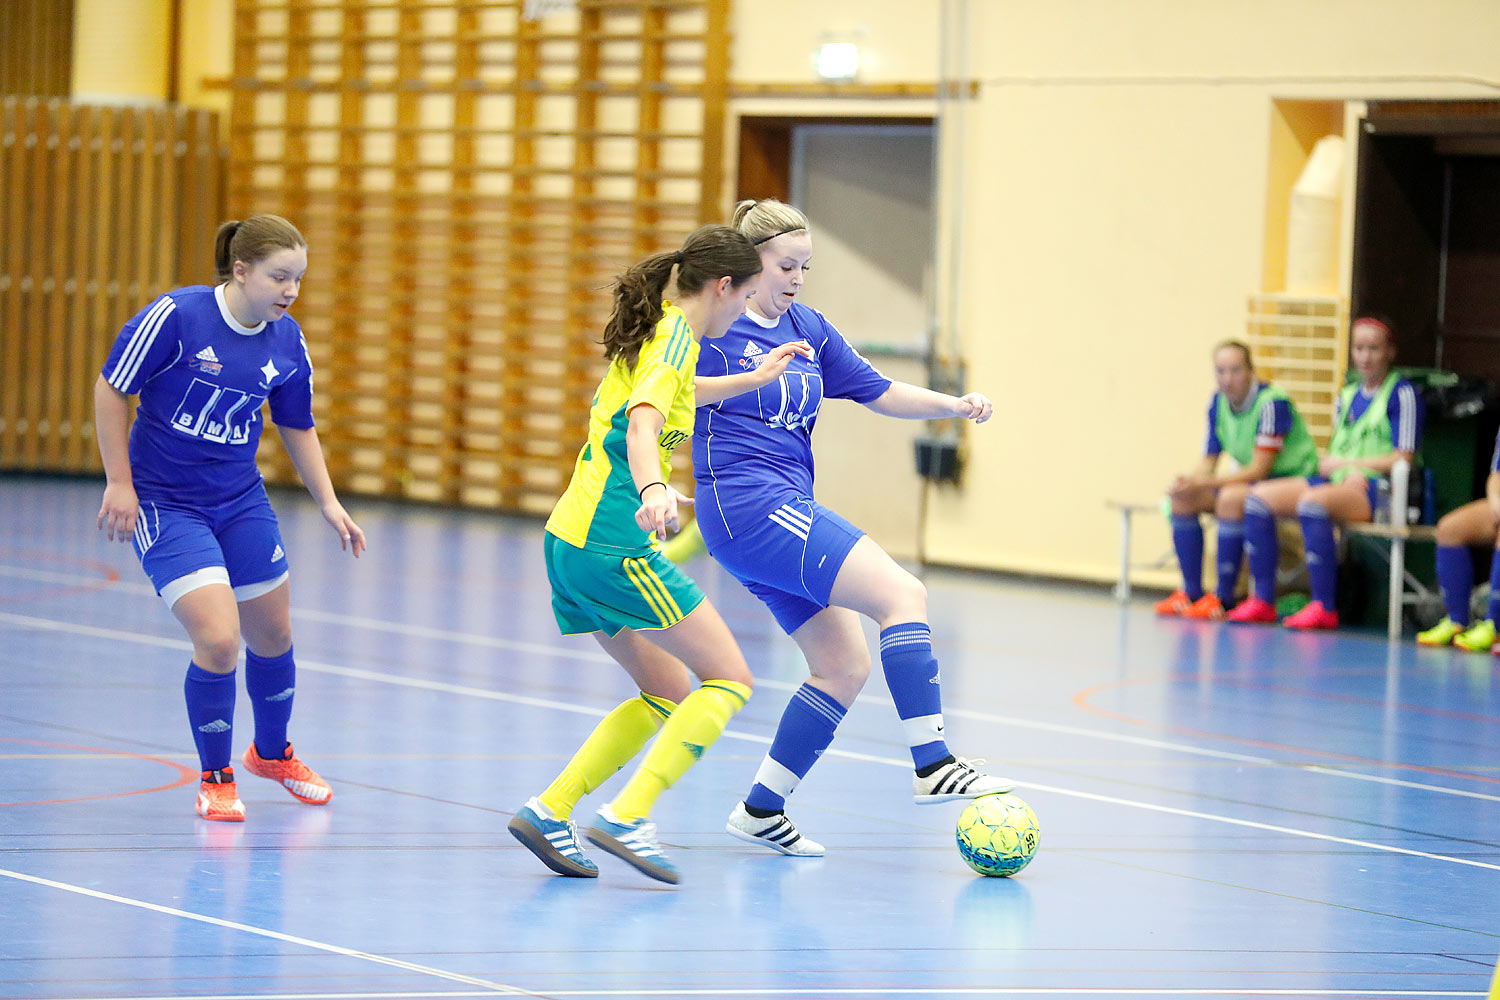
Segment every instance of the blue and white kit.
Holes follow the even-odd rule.
[[[262,427],[261,408],[268,400],[273,423],[298,430],[313,427],[311,363],[300,327],[289,316],[248,329],[235,321],[225,302],[223,287],[191,286],[161,296],[124,325],[101,372],[108,383],[123,394],[141,397],[130,436],[129,461],[140,508],[134,543],[148,577],[170,606],[186,592],[209,583],[227,583],[241,602],[268,592],[287,578],[287,559],[255,459]]]
[[[842,561],[864,532],[814,500],[811,434],[824,398],[842,398],[865,404],[884,394],[892,382],[857,352],[819,311],[795,302],[775,322],[748,312],[737,319],[722,338],[703,341],[696,372],[701,378],[739,374],[757,367],[774,347],[801,339],[811,346],[813,358],[793,357],[786,371],[773,383],[698,409],[693,440],[696,519],[710,554],[769,607],[779,624],[789,635],[825,606]]]

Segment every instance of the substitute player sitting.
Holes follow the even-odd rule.
[[[1253,593],[1226,616],[1231,622],[1272,623],[1278,621],[1274,603],[1278,552],[1275,518],[1296,515],[1302,528],[1313,600],[1282,623],[1296,629],[1332,629],[1340,623],[1336,605],[1338,564],[1334,523],[1370,522],[1378,480],[1389,474],[1397,461],[1412,462],[1421,438],[1424,412],[1414,386],[1390,370],[1395,357],[1395,339],[1388,322],[1368,315],[1352,322],[1349,355],[1358,377],[1341,391],[1336,408],[1333,437],[1315,476],[1267,480],[1254,486],[1245,502],[1246,537]]]
[[[1436,565],[1437,575],[1447,614],[1436,626],[1418,634],[1417,641],[1424,645],[1455,645],[1473,652],[1492,651],[1500,655],[1500,644],[1496,640],[1496,625],[1500,620],[1500,435],[1497,436],[1483,498],[1466,503],[1440,519],[1436,528]],[[1481,545],[1491,549],[1490,584],[1486,617],[1470,626],[1470,603],[1475,573],[1469,547]]]
[[[1157,614],[1217,620],[1232,606],[1244,549],[1244,502],[1251,485],[1267,478],[1314,475],[1318,466],[1316,446],[1292,400],[1281,389],[1256,379],[1249,348],[1238,340],[1225,340],[1215,348],[1212,355],[1217,389],[1209,406],[1204,454],[1194,472],[1177,477],[1168,489],[1173,542],[1183,579],[1183,587],[1155,605]],[[1218,522],[1216,592],[1205,593],[1202,580],[1204,542],[1200,514],[1214,512]],[[1231,459],[1230,468],[1219,469],[1223,455]]]

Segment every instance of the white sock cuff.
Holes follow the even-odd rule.
[[[768,755],[763,760],[755,776],[755,782],[762,785],[774,793],[784,798],[790,795],[802,778]]]
[[[909,747],[915,747],[938,741],[943,739],[943,718],[941,714],[935,714],[902,720],[902,725],[904,729]]]

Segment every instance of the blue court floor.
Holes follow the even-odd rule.
[[[908,753],[878,670],[832,747],[791,801],[791,816],[830,850],[824,859],[784,858],[729,838],[722,822],[749,784],[783,707],[804,676],[799,654],[762,609],[706,558],[688,564],[728,620],[758,677],[757,694],[698,766],[662,798],[655,817],[685,880],[674,890],[603,856],[597,881],[553,877],[505,832],[513,810],[544,786],[601,715],[632,690],[590,639],[560,639],[550,618],[538,520],[351,501],[372,548],[355,563],[301,494],[274,494],[293,567],[294,629],[300,676],[291,736],[300,754],[336,788],[328,807],[302,806],[269,782],[241,775],[246,824],[208,824],[193,815],[196,761],[180,698],[189,645],[124,545],[107,543],[94,527],[101,483],[0,476],[0,998],[339,998],[527,996],[705,998],[1063,996],[1484,997],[1500,950],[1500,673],[1490,656],[1389,645],[1372,633],[1300,635],[1273,628],[1155,620],[1144,598],[1122,608],[1102,591],[940,571],[926,573],[951,746],[1014,778],[1042,821],[1039,856],[1015,879],[983,879],[963,865],[952,840],[959,804],[914,806]],[[242,693],[234,746],[241,751],[252,732]],[[583,819],[615,789],[618,776],[579,809]]]

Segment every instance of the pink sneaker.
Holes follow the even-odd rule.
[[[1287,627],[1297,629],[1329,629],[1338,627],[1339,621],[1337,612],[1328,610],[1321,602],[1313,601],[1299,611],[1285,619],[1282,624]]]
[[[1273,605],[1259,598],[1252,596],[1241,602],[1225,616],[1227,621],[1241,623],[1250,623],[1273,624],[1278,621],[1275,609]]]

